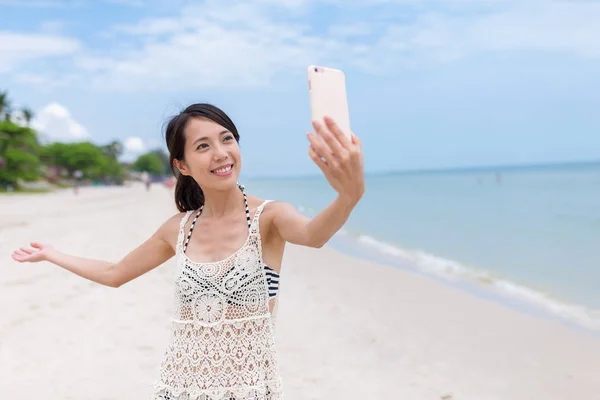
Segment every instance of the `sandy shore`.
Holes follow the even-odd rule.
[[[368,399],[539,400],[600,398],[600,340],[558,323],[521,314],[499,304],[480,299],[426,277],[350,257],[328,248],[317,250],[289,246],[285,256],[276,332],[287,400],[334,399]],[[0,196],[0,399],[21,400],[45,399],[128,400],[148,398],[168,336],[171,301],[173,261],[118,289],[108,288],[81,279],[47,263],[19,264],[10,259],[11,250],[32,240],[45,241],[62,250],[89,257],[117,260],[144,240],[174,211],[170,191],[156,185],[149,194],[140,187],[83,189],[78,197],[69,191],[48,195]]]

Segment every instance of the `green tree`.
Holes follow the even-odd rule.
[[[150,152],[139,156],[133,164],[132,169],[139,172],[147,172],[151,174],[163,174],[164,170],[164,166],[162,161],[159,155],[154,152]]]
[[[123,150],[123,146],[121,142],[116,140],[106,145],[102,146],[102,149],[107,155],[116,159],[122,154]]]
[[[163,151],[159,149],[157,149],[150,152],[156,154],[160,159],[163,166],[163,174],[168,175],[172,174],[172,172],[170,168],[169,158],[168,154]]]
[[[116,153],[107,151],[107,147],[111,147],[111,145],[103,146],[98,146],[90,142],[68,143],[55,142],[45,147],[42,153],[42,159],[46,164],[65,169],[71,178],[76,170],[82,171],[84,179],[111,181],[122,185],[125,171],[123,167],[118,161],[116,157]],[[117,146],[113,146],[114,151]]]
[[[30,128],[17,125],[9,121],[0,121],[0,186],[6,187],[8,185],[18,187],[19,180],[30,181],[34,181],[40,177],[40,160],[38,155],[40,148],[38,141],[36,132]]]
[[[55,142],[47,146],[43,152],[43,158],[46,163],[66,169],[71,177],[76,170],[80,170],[86,178],[97,178],[108,163],[104,153],[99,147],[90,142],[66,143]]]
[[[125,170],[118,160],[119,156],[123,153],[123,146],[121,142],[115,140],[106,145],[102,146],[102,149],[108,159],[108,163],[106,165],[103,170],[105,177],[113,181],[118,184],[123,184],[124,180]]]

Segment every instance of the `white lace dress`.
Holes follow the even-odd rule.
[[[247,240],[239,250],[224,260],[213,263],[195,263],[185,255],[184,227],[192,212],[187,212],[181,222],[176,254],[177,262],[174,296],[174,315],[172,321],[172,335],[160,368],[159,378],[155,384],[154,400],[283,400],[282,386],[277,363],[274,335],[274,311],[277,298],[269,300],[269,291],[263,259],[259,225],[259,217],[266,203],[259,206],[251,222],[246,204],[249,229]]]

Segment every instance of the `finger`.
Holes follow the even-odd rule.
[[[355,160],[359,162],[362,168],[363,162],[363,157],[364,159],[361,140],[353,133],[352,134],[353,149],[351,152],[351,157]]]
[[[352,143],[356,145],[362,150],[362,143],[359,137],[353,133],[351,133]]]
[[[20,250],[25,253],[31,255],[34,251],[34,250],[27,248],[21,247]]]
[[[319,137],[321,137],[331,150],[331,153],[338,158],[341,158],[343,155],[345,150],[340,143],[333,134],[332,134],[327,126],[317,121],[313,121],[313,126]]]
[[[38,242],[31,242],[30,245],[35,248],[40,249],[42,248],[42,244]]]
[[[322,159],[315,151],[312,147],[309,147],[309,155],[310,157],[321,170],[325,173],[327,168],[327,164]]]
[[[28,255],[24,253],[19,250],[15,250],[13,253],[13,259],[16,256],[19,260],[20,261],[24,260]]]
[[[332,117],[326,116],[325,119],[325,123],[330,132],[331,132],[338,141],[342,147],[348,150],[352,149],[351,143],[347,136],[335,121]]]
[[[309,140],[310,144],[317,156],[325,160],[325,162],[332,160],[332,153],[330,149],[323,139],[317,135],[309,133],[308,132],[307,136]]]

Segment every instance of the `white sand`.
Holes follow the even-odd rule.
[[[281,365],[287,400],[334,399],[439,399],[448,394],[455,400],[600,399],[600,341],[558,323],[521,314],[496,303],[483,300],[419,275],[355,259],[328,248],[317,250],[289,246],[284,262],[277,330]],[[48,263],[18,264],[9,257],[13,249],[32,240],[47,241],[59,249],[90,257],[117,260],[151,234],[174,210],[170,191],[156,185],[149,194],[139,188],[83,189],[77,198],[69,191],[50,195],[0,196],[0,399],[22,400],[87,399],[148,399],[167,340],[171,305],[172,261],[119,289],[106,288],[82,279]]]

